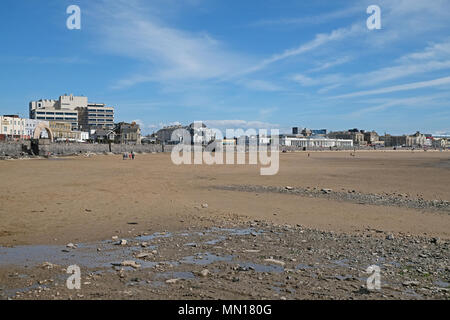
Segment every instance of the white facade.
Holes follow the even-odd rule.
[[[206,145],[215,140],[216,136],[215,131],[207,127],[201,122],[195,122],[189,126],[191,135],[192,143],[197,144],[201,144]]]
[[[31,119],[24,119],[25,121],[25,139],[29,139],[33,138],[35,129],[39,123],[43,123],[47,125],[45,126],[49,126],[49,122],[47,121]]]
[[[70,122],[72,126],[72,130],[79,130],[87,131],[92,127],[106,127],[112,129],[114,126],[114,107],[107,107],[103,104],[88,103],[88,98],[83,96],[76,96],[72,95],[68,95],[60,96],[58,100],[43,100],[33,101],[29,103],[29,117],[33,119],[51,121],[59,121]]]
[[[88,140],[89,140],[89,136],[90,136],[89,132],[87,132],[81,131],[80,134],[80,140],[84,142]]]
[[[310,148],[335,148],[333,147],[342,148],[349,148],[353,147],[353,140],[341,139],[317,138],[309,138],[303,137],[305,138],[296,137],[282,136],[279,143],[283,146],[292,146]]]
[[[22,138],[24,136],[25,132],[25,119],[20,118],[16,117],[0,116],[0,124],[1,122],[0,134],[18,138]]]
[[[48,121],[45,121],[15,117],[0,116],[0,135],[8,136],[8,137],[20,139],[29,139],[33,138],[35,129],[38,124],[42,122],[48,126],[49,125]]]

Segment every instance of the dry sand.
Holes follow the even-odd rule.
[[[259,176],[259,166],[243,165],[239,166],[173,165],[169,154],[138,155],[135,161],[123,161],[122,156],[100,155],[89,157],[72,157],[53,159],[0,161],[0,245],[6,246],[24,244],[64,244],[70,242],[87,242],[110,238],[112,234],[131,234],[144,230],[173,231],[186,229],[193,217],[206,217],[219,220],[237,216],[242,220],[259,219],[282,224],[298,224],[315,229],[354,233],[369,229],[450,239],[450,216],[448,212],[395,206],[380,206],[286,194],[225,191],[213,188],[228,185],[253,185],[327,188],[339,191],[353,190],[364,194],[371,193],[406,194],[410,197],[428,200],[450,200],[450,152],[375,152],[357,152],[356,157],[350,156],[350,152],[312,152],[309,158],[306,153],[280,153],[280,172],[274,176]],[[201,208],[206,202],[209,207]]]

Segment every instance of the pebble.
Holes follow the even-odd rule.
[[[202,277],[207,277],[209,274],[210,273],[208,269],[205,269],[203,270],[198,274]]]
[[[167,284],[174,284],[178,282],[178,281],[182,279],[177,278],[175,279],[169,279],[165,281]]]
[[[121,263],[122,266],[128,266],[132,267],[136,269],[141,267],[141,265],[136,263],[135,261],[131,260],[126,260]]]
[[[281,266],[285,266],[285,262],[278,260],[270,258],[269,259],[265,259],[264,261],[269,263],[276,264]]]

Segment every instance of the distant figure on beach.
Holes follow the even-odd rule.
[[[308,157],[310,157],[310,153],[308,153]]]
[[[135,158],[135,154],[134,151],[132,151],[131,156],[132,156],[132,160],[136,159]]]
[[[133,158],[132,157],[132,154],[130,154],[132,153],[128,154],[129,159]]]
[[[123,160],[126,160],[127,159],[127,155],[125,151],[123,154]]]

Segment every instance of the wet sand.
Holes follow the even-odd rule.
[[[221,190],[216,187],[231,185],[241,185],[328,189],[341,192],[353,191],[363,194],[400,194],[413,199],[436,200],[450,200],[450,169],[442,164],[450,161],[450,152],[358,152],[355,158],[347,152],[313,152],[309,158],[306,153],[290,153],[280,154],[280,172],[274,176],[259,176],[259,166],[191,165],[176,166],[172,164],[169,154],[138,155],[135,161],[123,161],[121,156],[98,155],[91,157],[78,157],[47,160],[17,160],[0,162],[0,182],[2,190],[0,197],[0,245],[39,244],[64,244],[70,242],[89,242],[107,238],[117,231],[123,233],[145,230],[163,231],[181,230],[187,227],[191,216],[219,217],[238,216],[244,219],[261,219],[277,223],[300,224],[313,228],[346,232],[356,232],[369,228],[386,231],[450,238],[450,215],[446,212],[387,205],[381,206],[298,195]],[[130,224],[138,221],[139,227]],[[208,208],[200,207],[206,203]]]
[[[274,176],[259,176],[259,166],[174,166],[168,154],[138,155],[135,161],[123,161],[121,156],[103,155],[44,159],[0,161],[1,186],[0,203],[0,299],[306,299],[449,299],[450,193],[449,152],[358,152],[355,158],[347,152],[312,152],[309,158],[306,153],[280,153],[280,173]],[[383,281],[381,290],[368,291],[366,287],[366,268],[373,263],[381,267]],[[65,288],[66,268],[74,263],[82,269],[82,289],[74,291]],[[123,265],[126,260],[136,264],[135,268]]]

